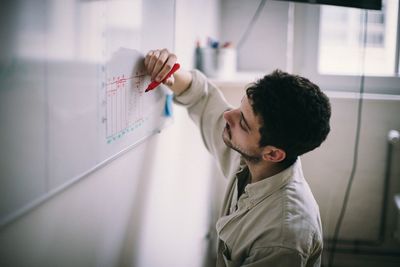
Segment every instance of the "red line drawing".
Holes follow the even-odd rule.
[[[114,76],[113,78],[113,82],[110,82],[105,85],[119,84],[124,83],[128,80],[130,80],[136,78],[140,78],[146,76],[146,74],[140,74],[142,75],[137,75],[126,78],[125,78],[122,76],[121,78],[119,77],[118,76],[116,81]]]

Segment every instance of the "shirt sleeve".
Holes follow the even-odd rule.
[[[208,151],[216,158],[224,176],[228,177],[238,170],[236,169],[240,162],[240,154],[226,146],[222,139],[222,133],[225,126],[225,122],[223,118],[223,113],[227,110],[232,109],[216,86],[212,83],[200,72],[194,69],[192,72],[193,77],[191,85],[188,89],[178,96],[174,96],[175,103],[185,106],[187,109],[190,117],[195,124],[199,127],[203,141]]]
[[[271,247],[267,248],[262,248],[254,249],[250,255],[244,261],[240,266],[245,267],[256,267],[269,266],[292,267],[299,267],[306,266],[306,259],[297,251],[293,249],[282,247]]]

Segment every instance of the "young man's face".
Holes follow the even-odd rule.
[[[260,135],[259,130],[261,126],[259,119],[254,113],[246,94],[242,99],[241,104],[239,108],[227,111],[223,115],[226,122],[226,125],[223,132],[223,139],[226,145],[240,153],[248,161],[256,163],[262,159],[261,150],[259,146]]]

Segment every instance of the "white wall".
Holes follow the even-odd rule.
[[[258,20],[254,25],[252,30],[248,36],[247,40],[238,51],[238,71],[258,71],[269,72],[274,69],[278,68],[286,70],[287,31],[288,11],[289,3],[281,1],[267,1],[260,15]],[[223,0],[221,0],[221,19],[220,38],[222,42],[230,41],[236,46],[249,24],[258,6],[261,1]]]

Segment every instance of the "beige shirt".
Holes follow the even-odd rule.
[[[193,80],[190,88],[182,94],[174,98],[176,103],[186,106],[190,116],[200,129],[203,140],[207,148],[217,160],[222,172],[229,180],[219,220],[217,222],[216,228],[219,240],[218,245],[217,266],[226,266],[230,267],[241,266],[253,267],[264,266],[320,266],[323,241],[319,209],[310,189],[303,175],[300,159],[284,171],[255,183],[247,184],[242,194],[238,197],[238,184],[249,178],[249,171],[238,153],[227,147],[222,139],[222,133],[225,123],[223,117],[223,112],[231,108],[217,88],[201,73],[197,71],[192,71]]]

